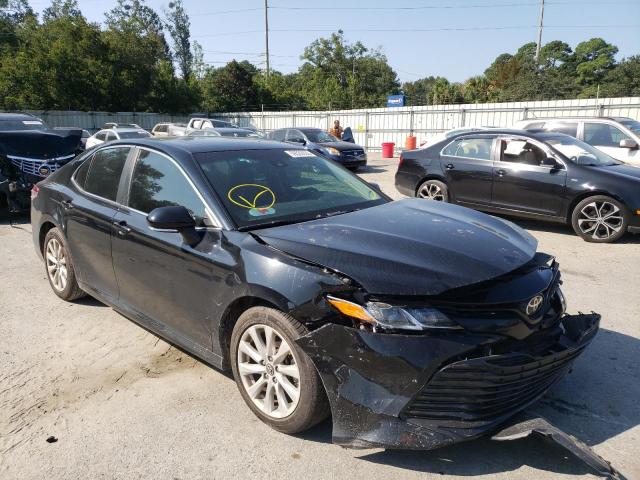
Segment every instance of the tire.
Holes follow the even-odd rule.
[[[45,267],[45,271],[51,287],[55,294],[66,301],[72,301],[87,295],[78,285],[73,265],[63,236],[58,228],[53,228],[48,231],[44,241],[43,255]]]
[[[298,433],[308,429],[325,419],[330,413],[325,391],[318,374],[310,359],[299,347],[294,340],[309,332],[306,328],[290,316],[273,308],[261,307],[252,307],[240,315],[234,327],[231,338],[230,356],[234,378],[245,402],[257,417],[276,430],[288,434]],[[263,348],[267,346],[266,338],[270,328],[274,336],[270,355],[263,349],[258,348],[253,335],[257,335]],[[285,341],[291,351],[283,357],[278,358]],[[294,376],[288,375],[297,369],[298,376],[297,384]],[[247,352],[247,346],[254,348],[250,356]],[[297,390],[297,400],[289,393]]]
[[[438,201],[449,202],[448,188],[446,184],[438,180],[427,180],[420,185],[416,191],[416,197],[421,198]]]
[[[630,214],[627,208],[619,201],[611,197],[603,195],[598,195],[583,199],[574,208],[572,213],[571,222],[573,228],[577,235],[587,242],[600,243],[611,243],[617,241],[626,233],[630,218]]]

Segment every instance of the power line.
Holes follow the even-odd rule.
[[[517,7],[524,6],[536,6],[539,2],[519,2],[517,3],[472,4],[462,5],[439,5],[405,6],[373,7],[319,7],[314,6],[310,7],[272,6],[268,8],[273,9],[298,11],[313,10],[317,11],[328,10],[334,11],[337,8],[342,11],[344,10],[371,11],[391,10],[396,11],[434,10],[441,9],[466,9],[489,8]],[[636,0],[615,0],[610,2],[594,1],[583,1],[575,2],[558,0],[560,1],[548,2],[548,5],[578,5],[593,4],[600,5],[631,4],[636,3]]]

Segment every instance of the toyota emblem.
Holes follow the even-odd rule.
[[[526,307],[526,314],[530,316],[534,315],[539,309],[543,303],[544,299],[542,295],[536,295],[529,301]]]

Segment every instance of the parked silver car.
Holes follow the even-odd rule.
[[[521,120],[515,124],[515,128],[528,130],[539,129],[562,133],[575,137],[595,147],[614,158],[629,164],[640,166],[640,122],[627,117],[559,117],[557,118],[535,119]]]
[[[86,148],[88,149],[106,142],[122,139],[144,138],[151,137],[151,133],[139,128],[108,128],[99,131],[95,134],[87,139],[86,144]]]

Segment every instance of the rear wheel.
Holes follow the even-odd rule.
[[[572,227],[577,234],[586,241],[597,243],[607,243],[614,242],[621,238],[626,232],[629,221],[630,214],[624,205],[613,198],[602,195],[597,196],[588,197],[577,204],[572,213]]]
[[[61,298],[68,301],[72,301],[87,295],[80,288],[77,283],[74,268],[61,232],[57,228],[53,228],[47,232],[44,243],[44,249],[43,253],[48,280],[54,292]]]
[[[275,309],[263,307],[253,307],[242,314],[235,325],[231,340],[231,355],[233,374],[243,399],[256,416],[276,430],[286,433],[296,433],[306,430],[326,418],[329,413],[328,404],[325,392],[319,377],[311,361],[295,342],[297,338],[306,334],[308,329],[288,315]]]
[[[448,189],[446,184],[440,181],[436,180],[428,180],[421,184],[417,191],[417,197],[432,200],[439,201],[448,202]]]

